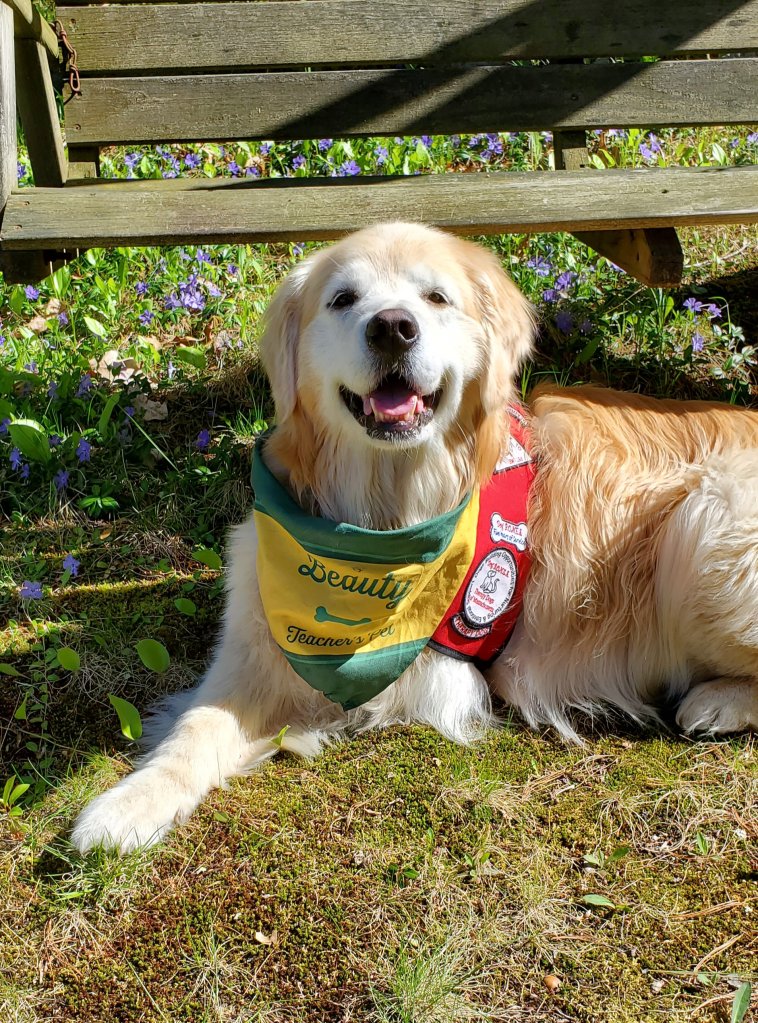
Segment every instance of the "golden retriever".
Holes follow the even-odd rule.
[[[536,475],[529,499],[528,528],[532,564],[516,629],[501,656],[486,670],[426,646],[393,683],[360,705],[346,711],[296,674],[271,633],[259,586],[255,517],[233,530],[228,551],[227,601],[221,641],[203,682],[153,719],[154,748],[133,772],[83,810],[74,827],[73,842],[82,852],[100,844],[124,851],[155,842],[191,813],[209,790],[282,749],[313,757],[327,741],[354,731],[412,722],[430,725],[454,740],[468,742],[494,723],[492,695],[518,710],[530,725],[550,724],[566,737],[575,737],[574,715],[615,709],[641,722],[657,718],[656,705],[677,704],[677,723],[687,732],[723,733],[758,727],[758,414],[714,403],[662,401],[587,387],[543,390],[532,401],[527,425]],[[266,442],[264,462],[275,480],[307,516],[377,531],[405,530],[451,512],[490,478],[508,441],[514,381],[533,344],[533,312],[492,253],[469,242],[419,225],[397,223],[364,229],[300,262],[281,286],[269,309],[261,351],[276,403],[277,426]]]

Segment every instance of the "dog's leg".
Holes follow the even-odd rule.
[[[700,485],[686,497],[667,523],[659,549],[657,587],[661,636],[671,637],[671,661],[690,668],[690,672],[678,671],[680,682],[671,686],[671,694],[682,696],[676,722],[687,732],[726,733],[758,728],[758,450],[747,449],[712,456],[706,461]],[[684,691],[687,674],[701,680]]]
[[[98,845],[124,852],[160,841],[176,822],[186,819],[211,788],[222,785],[227,778],[244,772],[284,748],[308,757],[316,754],[327,736],[318,723],[336,715],[336,710],[292,672],[268,631],[260,604],[255,568],[255,535],[250,522],[234,531],[225,623],[221,645],[203,682],[197,689],[176,699],[184,708],[175,721],[161,714],[156,727],[165,736],[135,771],[92,802],[78,817],[71,840],[82,853]],[[290,727],[279,743],[271,742],[285,725]]]

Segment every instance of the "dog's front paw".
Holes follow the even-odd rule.
[[[718,734],[734,733],[758,728],[758,682],[743,679],[719,678],[696,685],[687,693],[678,709],[676,719],[679,726],[684,732]]]
[[[193,810],[197,801],[181,790],[159,771],[147,769],[134,773],[97,798],[80,814],[75,823],[71,838],[73,845],[83,854],[94,848],[100,847],[124,853],[155,844],[165,837],[175,823],[186,818]]]

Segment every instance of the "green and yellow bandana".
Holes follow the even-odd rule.
[[[257,563],[262,603],[272,635],[294,670],[312,686],[348,710],[369,701],[396,680],[426,646],[462,584],[474,556],[479,505],[478,490],[448,514],[400,530],[374,531],[310,516],[299,507],[265,466],[261,453],[265,439],[257,444],[253,455],[252,480],[255,495],[254,512],[259,541]]]

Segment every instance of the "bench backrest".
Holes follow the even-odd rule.
[[[131,0],[105,5],[70,0],[56,12],[78,54],[82,95],[65,95],[65,125],[69,145],[95,146],[145,143],[515,131],[753,123],[758,117],[758,34],[758,0],[471,0],[278,0],[221,0],[159,4]]]

